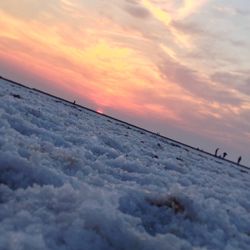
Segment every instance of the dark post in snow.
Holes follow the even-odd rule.
[[[76,103],[75,99],[73,103],[75,106]]]
[[[223,154],[223,160],[227,155],[227,153],[225,151]]]
[[[218,155],[217,154],[219,149],[218,147],[215,151],[215,155],[217,158]]]
[[[240,155],[237,162],[238,165],[240,165],[240,162],[242,158]]]

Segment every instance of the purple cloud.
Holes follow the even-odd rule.
[[[225,87],[229,87],[238,90],[238,91],[244,93],[242,94],[250,95],[250,76],[249,74],[237,73],[239,74],[234,73],[222,72],[217,72],[210,76],[212,81],[217,82],[224,85]]]
[[[209,82],[199,77],[198,72],[190,69],[176,62],[173,62],[169,60],[165,59],[161,65],[158,66],[163,76],[172,82],[177,84],[193,95],[204,99],[210,102],[214,101],[223,104],[241,105],[242,100],[234,95],[226,89],[223,90],[211,85]]]
[[[125,11],[126,11],[131,15],[137,18],[147,18],[151,16],[150,12],[146,9],[142,7],[138,6],[134,6],[130,5],[125,7]]]

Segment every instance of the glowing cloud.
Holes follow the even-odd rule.
[[[148,0],[142,0],[142,4],[152,13],[155,18],[162,22],[167,26],[169,25],[172,19],[172,18],[167,12],[162,10],[161,8],[156,5],[152,3]]]
[[[182,19],[186,18],[196,12],[211,0],[198,0],[200,1],[194,0],[184,0],[184,2],[183,4],[177,12],[177,19]]]

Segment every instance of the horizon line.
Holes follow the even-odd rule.
[[[74,99],[73,102],[58,96],[49,93],[39,89],[35,88],[29,87],[25,84],[15,81],[0,75],[0,80],[2,79],[6,81],[24,88],[35,91],[54,98],[58,100],[63,101],[74,106],[71,107],[78,107],[89,111],[94,113],[122,123],[132,127],[143,131],[155,136],[159,137],[163,139],[168,140],[174,143],[180,144],[182,146],[192,149],[196,151],[213,157],[216,159],[225,161],[237,166],[245,169],[250,170],[250,167],[246,166],[247,165],[238,164],[235,162],[231,160],[217,156],[216,155],[202,149],[187,144],[168,137],[167,135],[163,135],[158,132],[154,132],[145,128],[139,126],[125,121],[114,117],[104,113],[101,113],[96,110],[87,107],[77,103],[76,103]],[[177,146],[179,145],[175,145],[171,144],[173,146]],[[219,162],[217,161],[217,163],[221,163]]]

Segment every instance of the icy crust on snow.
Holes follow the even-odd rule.
[[[250,249],[250,175],[248,171],[202,153],[140,130],[31,90],[8,83],[1,79],[0,84],[0,249],[21,250],[33,249],[68,250],[92,249],[97,250],[178,249]]]

